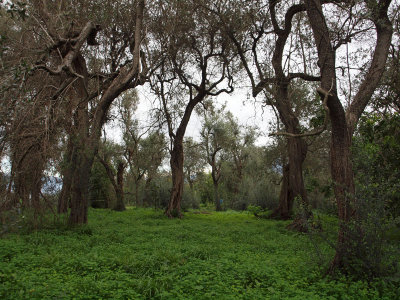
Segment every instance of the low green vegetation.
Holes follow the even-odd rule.
[[[0,299],[102,299],[267,299],[400,299],[399,282],[389,278],[381,279],[372,282],[354,281],[344,277],[330,278],[323,275],[334,252],[325,239],[335,241],[337,222],[333,217],[323,216],[321,221],[326,231],[322,234],[309,235],[292,232],[286,229],[287,222],[256,218],[251,212],[215,212],[197,211],[187,212],[183,219],[168,220],[161,211],[134,208],[121,213],[105,210],[90,210],[89,225],[69,230],[62,225],[29,233],[9,234],[0,240]]]

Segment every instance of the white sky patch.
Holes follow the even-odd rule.
[[[238,120],[239,124],[246,126],[256,126],[261,134],[257,140],[256,145],[261,146],[266,145],[270,138],[268,137],[269,129],[269,123],[271,120],[275,121],[275,116],[268,107],[263,109],[260,103],[255,101],[255,99],[247,96],[247,89],[242,88],[237,90],[231,94],[222,94],[215,98],[214,101],[218,106],[226,103],[226,110],[231,112]],[[135,118],[139,121],[140,127],[145,127],[151,125],[150,113],[156,103],[145,87],[139,87],[138,92],[140,101],[135,114]],[[200,141],[201,118],[193,111],[186,132],[186,136],[194,137],[192,138],[197,141]],[[122,132],[118,121],[113,121],[105,126],[107,138],[121,144],[122,141]]]
[[[0,161],[0,170],[5,173],[8,174],[11,172],[11,164],[8,156],[3,157]]]

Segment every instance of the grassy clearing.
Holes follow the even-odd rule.
[[[373,283],[353,282],[340,278],[334,281],[323,277],[320,261],[328,262],[334,252],[322,240],[312,242],[309,236],[285,230],[286,222],[256,219],[248,213],[226,212],[207,214],[187,213],[182,220],[167,220],[161,212],[148,209],[131,209],[121,213],[104,210],[90,210],[89,225],[71,230],[61,228],[44,230],[28,234],[12,234],[0,240],[0,299],[82,298],[87,299],[111,298],[116,299],[284,299],[400,299],[400,290],[398,286],[381,281]],[[324,217],[323,222],[335,223],[335,219]],[[327,233],[332,238],[335,232]]]

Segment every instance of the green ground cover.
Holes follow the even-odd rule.
[[[400,299],[400,287],[395,283],[382,280],[370,283],[347,280],[343,277],[335,280],[322,276],[325,265],[335,252],[319,236],[312,239],[307,235],[292,232],[285,229],[287,222],[258,219],[248,213],[228,212],[205,214],[188,212],[183,219],[170,220],[165,218],[161,212],[148,209],[130,209],[121,213],[104,210],[90,210],[89,225],[74,229],[60,227],[22,234],[10,234],[0,239],[0,299],[102,299],[314,299]],[[335,227],[335,218],[323,217],[325,235],[334,240],[335,232],[327,230]]]

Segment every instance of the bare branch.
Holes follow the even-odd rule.
[[[253,97],[255,97],[267,86],[271,84],[277,83],[275,78],[265,78],[259,82],[253,89]]]
[[[77,57],[84,43],[88,40],[89,36],[93,34],[93,31],[98,31],[98,26],[95,26],[92,22],[88,21],[75,41],[74,46],[72,46],[70,51],[66,54],[62,60],[62,63],[55,70],[50,68],[43,64],[39,64],[35,66],[31,69],[30,74],[37,70],[43,70],[54,76],[59,75],[64,71],[68,74],[77,77],[84,79],[83,75],[79,74],[73,69],[72,64]]]
[[[297,78],[300,78],[307,81],[320,81],[321,79],[321,77],[320,76],[316,76],[303,73],[289,73],[288,78],[290,80]]]

